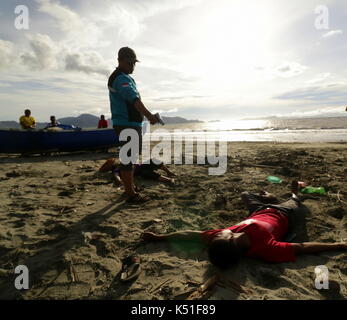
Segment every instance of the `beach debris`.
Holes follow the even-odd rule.
[[[153,219],[154,222],[159,223],[163,222],[163,220],[161,219]]]
[[[190,294],[186,299],[187,300],[200,300],[204,299],[204,300],[209,298],[212,296],[216,289],[217,282],[219,281],[219,277],[218,275],[214,275],[205,282],[199,287]]]
[[[140,265],[141,261],[140,257],[138,255],[134,254],[123,259],[122,263],[122,267],[120,279],[123,282],[127,282],[136,279],[140,274],[142,270]]]
[[[82,232],[82,236],[84,237],[84,240],[86,244],[89,244],[90,241],[95,240],[96,240],[102,237],[102,234],[101,234],[97,232]]]
[[[71,196],[73,193],[73,191],[61,191],[63,192],[59,192],[58,195],[58,196],[63,197]]]
[[[326,191],[324,187],[314,187],[308,186],[300,190],[301,193],[306,194],[318,194],[325,195],[326,193]]]
[[[79,280],[78,276],[73,264],[73,260],[69,261],[69,270],[72,283],[73,282],[78,282]]]
[[[267,181],[272,182],[270,183],[278,184],[282,182],[282,179],[278,177],[274,176],[268,176],[267,179]]]
[[[62,176],[65,177],[67,177],[71,175],[71,173],[66,173]]]
[[[87,202],[86,205],[89,206],[93,205],[95,203],[93,202]]]
[[[10,172],[8,172],[6,173],[6,177],[17,177],[21,176],[21,173],[18,171],[14,170]]]
[[[59,212],[60,214],[73,212],[74,213],[78,212],[77,211],[74,207],[65,206],[61,208]]]
[[[150,291],[148,292],[151,294],[152,294],[162,287],[164,284],[167,284],[173,281],[174,280],[168,279],[166,280]]]

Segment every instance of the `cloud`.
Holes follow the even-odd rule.
[[[331,103],[345,103],[347,99],[347,93],[345,84],[330,84],[323,86],[313,86],[305,88],[302,88],[286,92],[274,97],[275,99],[286,100],[300,101],[301,100],[312,101],[316,103],[324,104]]]
[[[26,52],[21,55],[21,57],[23,64],[34,70],[51,69],[57,67],[57,61],[56,57],[57,49],[54,43],[48,35],[38,34],[29,37],[29,42],[32,52]]]
[[[321,73],[319,74],[318,74],[316,78],[306,81],[306,83],[312,84],[316,83],[321,82],[329,78],[330,76],[331,78],[331,74],[329,73]]]
[[[54,2],[49,0],[35,0],[38,4],[38,11],[46,13],[55,18],[58,23],[60,28],[64,31],[69,31],[71,30],[83,28],[84,26],[78,15],[67,7],[62,5],[58,1]]]
[[[259,65],[255,66],[254,69],[259,72],[263,73],[266,77],[270,79],[279,78],[289,78],[297,76],[303,73],[308,67],[296,62],[292,61],[285,61],[275,65],[265,66]]]
[[[277,68],[275,72],[279,77],[289,78],[292,77],[299,75],[304,72],[307,68],[307,67],[300,64],[296,62],[285,62],[280,65]]]
[[[87,52],[82,54],[78,53],[67,54],[65,58],[65,69],[72,71],[80,71],[88,74],[93,73],[101,74],[106,76],[110,74],[109,70],[104,64],[102,57],[96,52]]]
[[[333,30],[326,33],[321,36],[324,38],[329,38],[339,35],[343,34],[343,30],[339,29],[337,30]]]
[[[276,114],[277,117],[295,117],[299,118],[306,117],[316,117],[337,116],[341,116],[341,114],[345,112],[345,107],[337,107],[333,106],[335,107],[322,107],[316,108],[312,110],[298,110],[290,113],[282,114]]]
[[[12,64],[13,64],[14,61],[17,60],[17,56],[15,53],[14,45],[12,42],[3,40],[0,39],[0,69],[3,69],[7,67]]]

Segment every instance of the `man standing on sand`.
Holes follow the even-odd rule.
[[[141,154],[142,144],[142,125],[144,116],[153,124],[158,122],[157,118],[146,108],[142,102],[134,80],[130,75],[134,70],[136,62],[139,62],[133,49],[126,47],[122,47],[118,53],[118,66],[110,76],[108,80],[109,97],[112,116],[113,126],[118,137],[124,129],[133,129],[138,138],[138,154],[127,154],[132,159],[130,163],[126,163],[125,159],[120,156],[120,176],[124,186],[127,202],[136,203],[140,203],[149,200],[147,197],[142,196],[135,191],[133,181],[133,167],[139,154]],[[123,146],[132,140],[128,135],[128,140],[121,142]],[[132,148],[129,152],[135,152]]]
[[[34,129],[36,126],[36,122],[34,118],[34,117],[31,116],[31,111],[28,109],[27,108],[24,112],[24,115],[20,117],[19,121],[22,128],[23,129]]]
[[[300,207],[300,202],[297,195],[300,184],[295,181],[292,184],[292,198],[285,202],[278,204],[277,198],[266,192],[261,195],[257,195],[246,192],[242,193],[242,199],[248,207],[250,214],[247,219],[233,226],[223,229],[219,229],[203,231],[181,231],[168,234],[160,235],[149,232],[144,233],[142,237],[144,241],[187,241],[194,242],[198,245],[206,245],[208,249],[208,253],[210,262],[221,269],[226,269],[234,264],[243,256],[260,259],[269,262],[277,263],[284,262],[295,262],[297,254],[312,253],[317,253],[327,251],[336,251],[338,250],[347,251],[347,242],[335,243],[322,243],[314,242],[294,243],[286,242],[283,240],[288,231],[295,221],[296,216]]]

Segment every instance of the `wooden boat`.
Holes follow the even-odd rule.
[[[34,130],[0,129],[0,153],[35,153],[58,152],[66,152],[86,150],[93,150],[109,148],[117,146],[119,140],[113,129],[100,129],[58,130]]]

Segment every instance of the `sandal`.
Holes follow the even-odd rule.
[[[145,196],[141,196],[140,194],[135,194],[137,195],[129,196],[126,201],[128,203],[134,203],[134,204],[138,203],[142,203],[146,202],[150,200],[149,197]]]
[[[138,277],[142,270],[141,271],[140,261],[140,257],[136,255],[125,257],[122,262],[122,267],[120,279],[123,282],[125,282],[133,280]]]

